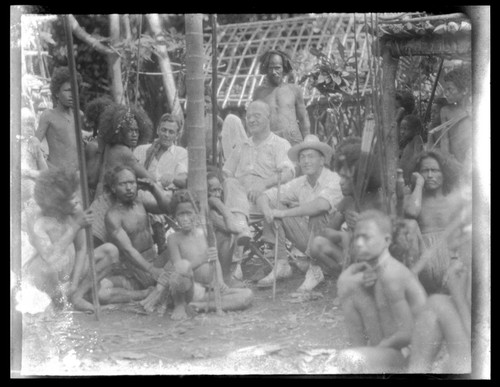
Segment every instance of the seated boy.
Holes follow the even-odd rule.
[[[205,232],[200,225],[200,220],[189,193],[186,189],[175,192],[173,200],[173,212],[179,225],[180,230],[168,236],[167,240],[168,252],[171,263],[176,267],[180,265],[188,265],[193,274],[194,284],[192,291],[184,293],[178,299],[174,297],[175,307],[171,319],[180,319],[187,318],[186,307],[189,303],[196,309],[203,309],[207,304],[207,295],[205,290],[214,286],[215,280],[215,273],[212,266],[208,260],[208,246]],[[253,296],[251,289],[230,289],[223,282],[220,286],[222,298],[222,310],[236,310],[245,309],[250,306]],[[156,288],[141,304],[148,310],[153,310],[159,303],[166,288],[159,280]],[[216,260],[217,270],[221,273],[220,264]],[[215,309],[215,305],[211,304],[210,309]]]
[[[408,268],[391,256],[388,249],[391,242],[391,221],[385,214],[377,210],[366,210],[359,215],[353,234],[352,251],[356,262],[347,268],[340,276],[338,282],[338,292],[351,343],[355,348],[340,351],[338,359],[341,367],[348,372],[375,373],[380,372],[403,372],[407,363],[404,353],[410,343],[413,331],[415,317],[425,304],[427,296],[424,289],[416,277]]]

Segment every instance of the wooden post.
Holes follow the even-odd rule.
[[[21,210],[21,152],[20,141],[17,136],[21,135],[21,108],[22,72],[21,25],[22,6],[11,6],[10,13],[10,29],[11,33],[10,50],[10,86],[11,90],[10,109],[11,130],[10,143],[10,173],[11,185],[10,207],[11,225],[10,229],[11,251],[10,259],[12,272],[16,275],[17,284],[12,284],[11,301],[10,305],[11,311],[10,319],[11,327],[10,345],[11,377],[16,378],[20,376],[22,361],[22,313],[16,310],[15,300],[13,298],[21,280]]]
[[[82,196],[83,209],[87,210],[89,206],[89,197],[86,164],[81,133],[81,126],[82,128],[80,113],[79,96],[76,72],[75,58],[74,58],[72,33],[68,14],[63,18],[66,33],[68,57],[68,65],[71,77],[71,85],[73,101],[73,108],[75,128],[75,134],[79,165],[79,173]],[[95,263],[93,239],[92,230],[91,226],[85,228],[87,251],[89,259],[91,280],[92,280],[92,295],[96,318],[98,321],[100,318],[100,308],[97,290],[97,278],[95,268]]]
[[[218,128],[218,122],[217,87],[217,32],[216,28],[217,18],[216,14],[211,14],[212,32],[212,162],[215,167],[217,164],[217,160]]]
[[[384,131],[386,155],[385,154],[386,165],[381,166],[385,172],[387,177],[387,191],[388,198],[391,198],[395,192],[396,178],[396,172],[398,161],[399,139],[399,135],[395,118],[395,93],[396,95],[395,84],[396,75],[399,59],[399,57],[393,57],[390,50],[385,45],[382,49],[383,64],[382,65],[383,82],[382,89],[382,114],[384,126]]]

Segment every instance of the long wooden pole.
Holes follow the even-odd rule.
[[[429,101],[427,105],[427,106],[424,118],[424,126],[423,124],[424,128],[429,120],[431,111],[436,89],[439,81],[440,75],[441,74],[444,62],[444,58],[442,58],[441,61],[433,86],[433,87]]]
[[[218,122],[217,117],[218,119],[217,90],[217,32],[216,28],[217,18],[216,14],[211,14],[210,18],[212,26],[212,97],[211,95],[212,103],[212,163],[214,166],[217,165],[217,156],[218,130],[217,126]]]
[[[81,123],[79,99],[75,60],[74,55],[72,33],[69,21],[69,14],[63,18],[65,29],[67,42],[68,62],[71,78],[71,85],[73,101],[73,108],[75,128],[75,133],[78,157],[79,162],[80,182],[83,206],[85,211],[89,206],[89,199],[88,184],[85,157],[83,149],[83,143],[81,133]],[[100,308],[97,291],[97,285],[95,265],[94,249],[92,235],[92,230],[91,225],[85,228],[87,249],[89,259],[92,284],[92,297],[95,310],[96,319],[100,321]]]

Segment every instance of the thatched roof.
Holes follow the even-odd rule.
[[[264,79],[264,75],[259,73],[259,56],[270,49],[279,49],[287,52],[294,63],[294,73],[289,82],[298,83],[300,76],[305,74],[317,60],[308,50],[315,48],[329,56],[333,53],[336,42],[340,42],[347,57],[354,55],[355,45],[353,41],[357,40],[358,72],[367,74],[368,65],[368,51],[372,38],[369,34],[362,32],[364,21],[364,14],[356,14],[356,20],[353,14],[322,14],[272,21],[265,21],[224,25],[218,26],[217,39],[218,86],[217,91],[218,100],[223,108],[229,105],[241,105],[249,102],[256,87],[261,84]],[[317,90],[311,89],[309,79],[302,86],[305,100],[317,99],[320,95]],[[365,76],[359,84],[360,95],[364,95],[369,90],[370,78]],[[211,58],[211,37],[208,33],[205,38],[206,57]],[[211,68],[211,60],[208,59],[206,69],[208,73]],[[355,93],[355,84],[350,89]],[[207,74],[207,80],[211,76]]]
[[[367,27],[369,33],[378,37],[381,43],[389,48],[394,56],[402,56],[435,55],[450,58],[465,57],[470,57],[471,51],[471,24],[466,15],[459,13],[454,14],[425,16],[417,16],[417,17],[406,15],[389,21],[382,18],[378,18],[376,23],[370,23]]]

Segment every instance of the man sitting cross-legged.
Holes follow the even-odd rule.
[[[91,281],[88,272],[89,267],[84,228],[92,223],[93,219],[92,212],[88,210],[84,212],[81,206],[78,193],[79,182],[76,170],[55,167],[41,172],[36,182],[34,192],[35,200],[40,207],[42,213],[32,221],[27,222],[31,242],[36,250],[36,254],[23,266],[23,276],[37,288],[47,293],[56,305],[61,305],[68,297],[76,309],[94,311],[93,305],[84,299],[84,295],[91,289]],[[118,260],[118,252],[115,246],[109,243],[105,243],[94,250],[96,266],[97,279],[103,278],[111,264]]]
[[[331,147],[321,141],[314,135],[307,135],[303,142],[292,147],[288,153],[290,159],[298,162],[303,174],[284,185],[280,189],[280,202],[277,204],[277,188],[272,188],[264,192],[257,201],[265,217],[263,239],[269,243],[275,243],[275,229],[272,222],[277,221],[278,237],[278,250],[276,273],[277,280],[291,276],[291,268],[288,262],[285,244],[285,236],[301,251],[307,254],[311,240],[319,231],[327,225],[336,205],[342,198],[338,175],[325,167],[325,163],[329,163],[333,151]],[[318,265],[310,264],[304,283],[300,286],[299,291],[310,291],[323,280],[323,271]],[[274,271],[258,282],[258,287],[268,287],[273,285]]]
[[[112,195],[113,203],[105,217],[105,226],[110,239],[118,248],[120,253],[120,262],[111,275],[106,278],[107,293],[102,295],[107,297],[109,302],[123,302],[144,299],[152,289],[147,289],[156,285],[158,279],[164,272],[163,268],[169,259],[166,253],[158,255],[153,242],[148,213],[163,213],[167,211],[170,203],[170,198],[158,184],[149,179],[137,179],[135,172],[130,166],[117,166],[106,174],[106,184]],[[149,191],[153,196],[138,195],[138,184],[140,189]]]
[[[360,213],[354,230],[352,248],[356,262],[349,266],[340,276],[337,284],[339,297],[351,343],[355,348],[344,350],[339,353],[338,361],[341,367],[348,372],[372,373],[377,372],[403,372],[407,364],[405,349],[410,343],[414,327],[415,318],[425,305],[427,297],[426,292],[414,274],[404,265],[391,256],[388,249],[391,242],[392,225],[389,217],[377,210],[368,210]]]
[[[188,303],[197,309],[203,309],[207,304],[207,296],[205,289],[215,286],[215,273],[212,266],[208,260],[208,245],[204,230],[200,227],[200,219],[198,219],[197,211],[187,190],[176,191],[173,200],[173,212],[180,227],[179,231],[169,235],[167,239],[167,249],[171,262],[176,268],[181,266],[187,269],[192,276],[194,274],[194,286],[189,287],[185,280],[175,278],[177,282],[183,282],[188,292],[181,296],[173,297],[176,304],[172,319],[187,318],[186,307]],[[221,282],[220,287],[222,298],[222,310],[238,310],[248,308],[251,304],[253,296],[251,289],[231,289]],[[164,300],[164,294],[169,288],[159,282],[155,290],[142,303],[146,310],[152,310]],[[220,265],[216,259],[216,266],[220,273]],[[214,310],[214,303],[209,306]]]

